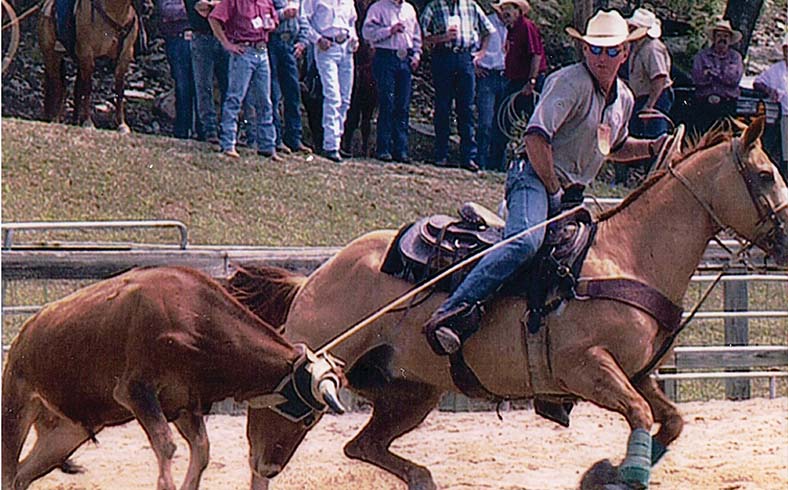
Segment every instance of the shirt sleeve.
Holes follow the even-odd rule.
[[[222,0],[219,4],[215,6],[207,18],[217,20],[224,24],[229,20],[232,0]]]
[[[496,29],[492,23],[487,17],[484,12],[478,4],[474,2],[474,11],[476,12],[477,22],[477,28],[479,32],[480,37],[483,38],[490,34],[495,33]]]
[[[304,0],[302,4],[302,16],[305,22],[306,31],[305,36],[308,41],[312,43],[316,43],[320,39],[320,35],[314,28],[311,22],[314,14],[314,0]]]
[[[297,18],[298,24],[298,32],[296,38],[296,43],[301,43],[305,45],[309,42],[308,35],[311,28],[308,21],[303,12],[303,8],[299,9],[299,14]]]
[[[356,8],[355,1],[352,6],[352,10],[350,18],[348,19],[349,27],[349,36],[352,41],[358,41],[358,34],[356,28],[356,22],[358,18],[358,14]]]
[[[429,35],[434,34],[432,28],[432,24],[434,4],[431,1],[424,9],[421,16],[420,22],[421,28],[425,35]]]
[[[532,22],[527,22],[526,25],[527,33],[526,31],[527,39],[527,50],[532,56],[537,55],[544,57],[545,54],[542,37],[536,25]]]
[[[368,10],[362,26],[362,37],[369,42],[373,44],[386,39],[391,36],[390,26],[384,25],[376,3],[368,8]]]
[[[422,45],[423,45],[420,25],[416,16],[415,9],[413,9],[413,15],[414,19],[412,31],[411,36],[414,53],[414,58],[419,61],[422,51]]]
[[[575,100],[577,96],[572,97],[570,84],[560,83],[559,77],[549,76],[546,81],[542,93],[526,128],[526,134],[536,133],[541,135],[550,143],[558,130],[569,117],[575,109]]]
[[[732,55],[729,63],[727,63],[721,75],[721,81],[723,85],[738,87],[738,86],[743,74],[743,65],[741,55],[736,50],[731,50]]]
[[[697,86],[702,86],[709,85],[711,82],[710,77],[704,73],[704,55],[705,57],[704,51],[700,51],[695,57],[693,61],[692,74],[691,72],[693,83]]]
[[[648,74],[649,80],[653,80],[660,76],[670,77],[670,66],[668,65],[669,55],[657,46],[649,47],[649,48],[646,54],[645,66]]]

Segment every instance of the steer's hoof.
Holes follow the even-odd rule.
[[[118,127],[118,132],[121,134],[129,134],[132,132],[131,131],[128,125],[124,123]]]

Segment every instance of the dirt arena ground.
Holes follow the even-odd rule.
[[[624,452],[628,429],[621,417],[583,403],[572,413],[572,426],[566,430],[536,416],[531,411],[503,412],[503,423],[491,412],[454,414],[433,412],[420,428],[395,443],[395,451],[430,468],[441,490],[499,489],[504,490],[576,489],[581,474],[597,460],[610,457],[617,464]],[[788,397],[775,400],[760,399],[738,402],[713,401],[680,404],[686,422],[685,431],[653,473],[651,489],[676,490],[775,490],[788,488]],[[340,448],[366,421],[368,414],[356,413],[339,417],[328,416],[311,432],[285,471],[274,480],[273,490],[318,489],[354,490],[405,489],[400,481],[369,465],[348,460]],[[75,460],[89,471],[76,477],[55,472],[31,486],[36,490],[130,490],[155,488],[156,463],[143,432],[136,423],[103,431],[98,435],[99,445],[89,443],[75,453]],[[213,416],[208,421],[212,460],[204,475],[202,488],[221,490],[247,489],[249,478],[245,432],[245,417]],[[185,474],[187,447],[180,441],[175,466],[176,482]]]

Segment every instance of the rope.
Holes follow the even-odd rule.
[[[4,30],[10,27],[11,29],[11,38],[7,54],[3,56],[2,63],[2,70],[3,74],[7,70],[14,58],[19,45],[20,37],[20,32],[19,23],[21,19],[17,17],[16,13],[10,3],[6,0],[2,0],[2,8],[11,20],[1,28]],[[25,13],[23,17],[28,15],[33,11],[37,10],[37,6]]]

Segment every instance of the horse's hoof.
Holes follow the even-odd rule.
[[[123,124],[118,127],[118,132],[121,134],[129,134],[132,132],[127,124]]]

